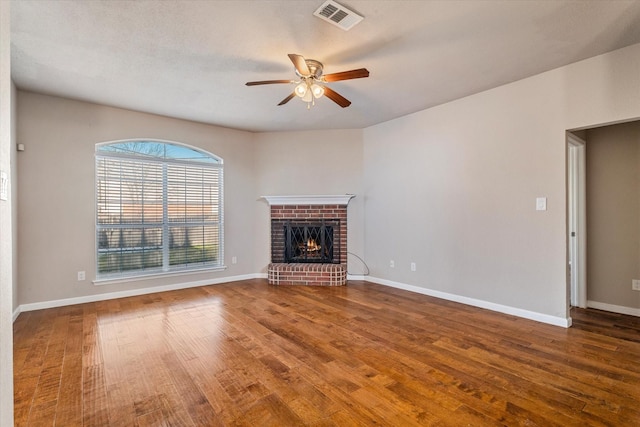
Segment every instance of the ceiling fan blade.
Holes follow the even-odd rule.
[[[299,74],[303,76],[307,76],[311,74],[311,72],[309,69],[303,56],[295,54],[288,54],[289,57]]]
[[[354,79],[361,78],[365,78],[369,76],[369,71],[365,68],[356,69],[342,72],[328,74],[324,75],[322,79],[327,82],[332,82],[344,80]]]
[[[343,108],[348,107],[351,103],[352,102],[348,100],[330,88],[326,86],[324,88],[324,95],[328,97],[328,98],[332,100]]]
[[[269,80],[265,81],[257,81],[247,82],[246,85],[248,86],[261,85],[272,84],[293,83],[293,81],[291,80]]]
[[[278,106],[286,104],[288,102],[295,97],[295,93],[293,91],[292,93],[281,101],[278,105]]]

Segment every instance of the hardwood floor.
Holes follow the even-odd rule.
[[[637,318],[586,310],[574,310],[575,327],[565,329],[369,283],[351,281],[347,287],[271,287],[263,280],[253,280],[24,313],[14,323],[15,426],[106,426],[249,426],[452,425],[625,426],[640,425],[640,326]]]

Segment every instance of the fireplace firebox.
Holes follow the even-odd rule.
[[[334,263],[334,229],[333,225],[327,225],[323,222],[316,224],[293,224],[288,221],[284,226],[285,240],[284,263]]]
[[[308,219],[272,219],[272,263],[302,263],[335,264],[341,263],[340,224],[340,219],[325,219],[312,218]]]

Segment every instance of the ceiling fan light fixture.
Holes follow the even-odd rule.
[[[306,59],[302,56],[297,54],[287,54],[292,63],[293,63],[298,80],[267,80],[247,82],[247,86],[275,84],[295,84],[293,91],[277,105],[279,106],[284,105],[294,98],[297,97],[307,104],[307,109],[314,105],[316,100],[326,95],[329,99],[343,108],[348,107],[352,103],[325,84],[345,80],[364,78],[369,77],[369,71],[365,68],[356,69],[328,74],[324,74],[322,62],[311,59]]]
[[[310,88],[313,95],[316,99],[317,99],[323,96],[324,94],[324,87],[321,86],[315,83],[313,84],[312,84]]]

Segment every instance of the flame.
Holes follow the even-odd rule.
[[[320,247],[314,239],[309,238],[307,241],[305,246],[306,246],[307,251],[319,251],[320,249]]]

